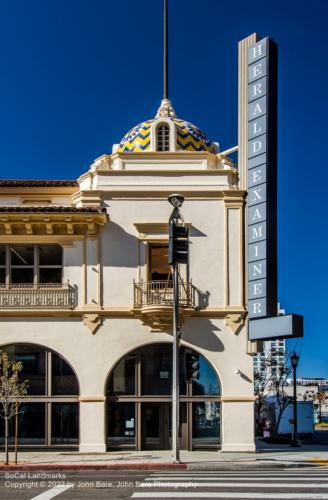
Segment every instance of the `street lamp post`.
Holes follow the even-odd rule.
[[[181,225],[183,219],[180,210],[184,200],[184,196],[177,194],[173,194],[167,199],[174,208],[169,220],[169,263],[172,267],[174,304],[173,305],[173,343],[172,376],[172,463],[180,463],[179,438],[179,424],[180,420],[179,411],[179,346],[180,342],[179,321],[179,263],[187,263],[188,259],[188,229]]]
[[[299,447],[300,445],[297,438],[297,403],[296,382],[296,371],[299,361],[299,357],[294,351],[293,353],[290,357],[291,365],[293,369],[293,431],[291,443],[291,446],[295,447]]]

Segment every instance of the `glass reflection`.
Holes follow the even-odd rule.
[[[201,355],[199,357],[199,378],[197,381],[193,380],[192,385],[193,395],[220,395],[220,387],[218,378],[214,369],[206,359]]]
[[[52,434],[52,444],[78,444],[78,426],[79,414],[78,403],[54,403],[52,406],[52,426],[51,430]]]
[[[19,375],[20,380],[23,381],[27,380],[28,386],[27,393],[28,391],[28,396],[33,395],[44,395],[46,390],[45,381],[45,350],[36,346],[16,344],[18,345],[11,345],[6,347],[5,350],[8,354],[9,359],[19,361],[22,363],[23,368]]]
[[[52,395],[78,395],[79,392],[78,387],[78,383],[75,375],[72,369],[66,361],[57,354],[53,353],[52,356]]]
[[[119,362],[114,369],[110,377],[108,387],[108,394],[113,395],[135,395],[135,356],[128,356]]]
[[[109,403],[108,408],[108,433],[109,443],[111,447],[126,445],[135,445],[135,403]]]
[[[210,401],[193,403],[192,408],[193,423],[192,442],[193,447],[196,446],[209,446],[213,445],[216,446],[220,441],[220,405],[218,402]]]

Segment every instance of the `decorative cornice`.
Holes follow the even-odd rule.
[[[78,209],[71,207],[17,207],[13,210],[6,211],[0,206],[0,236],[11,237],[18,237],[26,235],[31,237],[50,236],[84,235],[94,237],[97,233],[98,226],[103,225],[109,220],[106,211],[87,209]]]
[[[72,310],[62,309],[63,310],[43,309],[34,310],[28,309],[0,309],[0,317],[10,317],[14,316],[19,317],[81,317],[85,315],[98,315],[102,317],[107,317],[128,318],[132,319],[136,318],[140,318],[141,310],[136,308],[126,307],[103,307],[103,308],[85,305],[84,307],[78,307]],[[215,308],[208,307],[208,308],[200,310],[195,309],[187,310],[191,317],[224,318],[228,315],[232,314],[245,315],[246,311],[244,307],[235,308],[237,307]]]

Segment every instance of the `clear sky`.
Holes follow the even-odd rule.
[[[274,38],[279,43],[279,299],[286,312],[304,313],[305,319],[305,339],[296,343],[301,350],[300,374],[304,376],[328,376],[328,345],[327,198],[328,176],[327,152],[328,81],[327,32],[328,2],[324,0],[268,0],[258,3],[241,0],[170,0],[170,95],[178,115],[196,124],[225,149],[237,144],[237,42],[253,32]],[[126,131],[139,122],[154,116],[162,95],[162,0],[0,0],[1,13],[0,20],[0,114],[1,178],[21,178],[74,179],[84,172],[95,158],[111,151],[112,144],[119,142]]]

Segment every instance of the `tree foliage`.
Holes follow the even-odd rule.
[[[277,352],[274,348],[266,351],[262,361],[264,369],[259,371],[255,371],[254,376],[254,388],[256,400],[256,413],[257,433],[259,430],[260,417],[265,405],[270,405],[270,397],[274,400],[276,412],[276,418],[272,426],[273,434],[277,436],[280,423],[283,413],[292,400],[291,396],[287,394],[286,389],[292,370],[290,359],[291,353],[286,350]],[[277,360],[277,354],[280,354],[280,361]]]
[[[326,391],[322,390],[318,390],[317,392],[312,390],[310,392],[309,390],[304,392],[301,396],[302,397],[304,401],[312,401],[317,408],[319,412],[319,422],[321,422],[322,414],[322,405],[326,403],[328,403],[328,395]]]
[[[23,367],[21,361],[10,360],[7,353],[3,351],[0,351],[0,417],[4,420],[5,428],[5,463],[9,464],[8,437],[9,421],[16,415],[19,410],[19,406],[22,397],[26,396],[28,386],[27,381],[20,382],[19,375]]]

